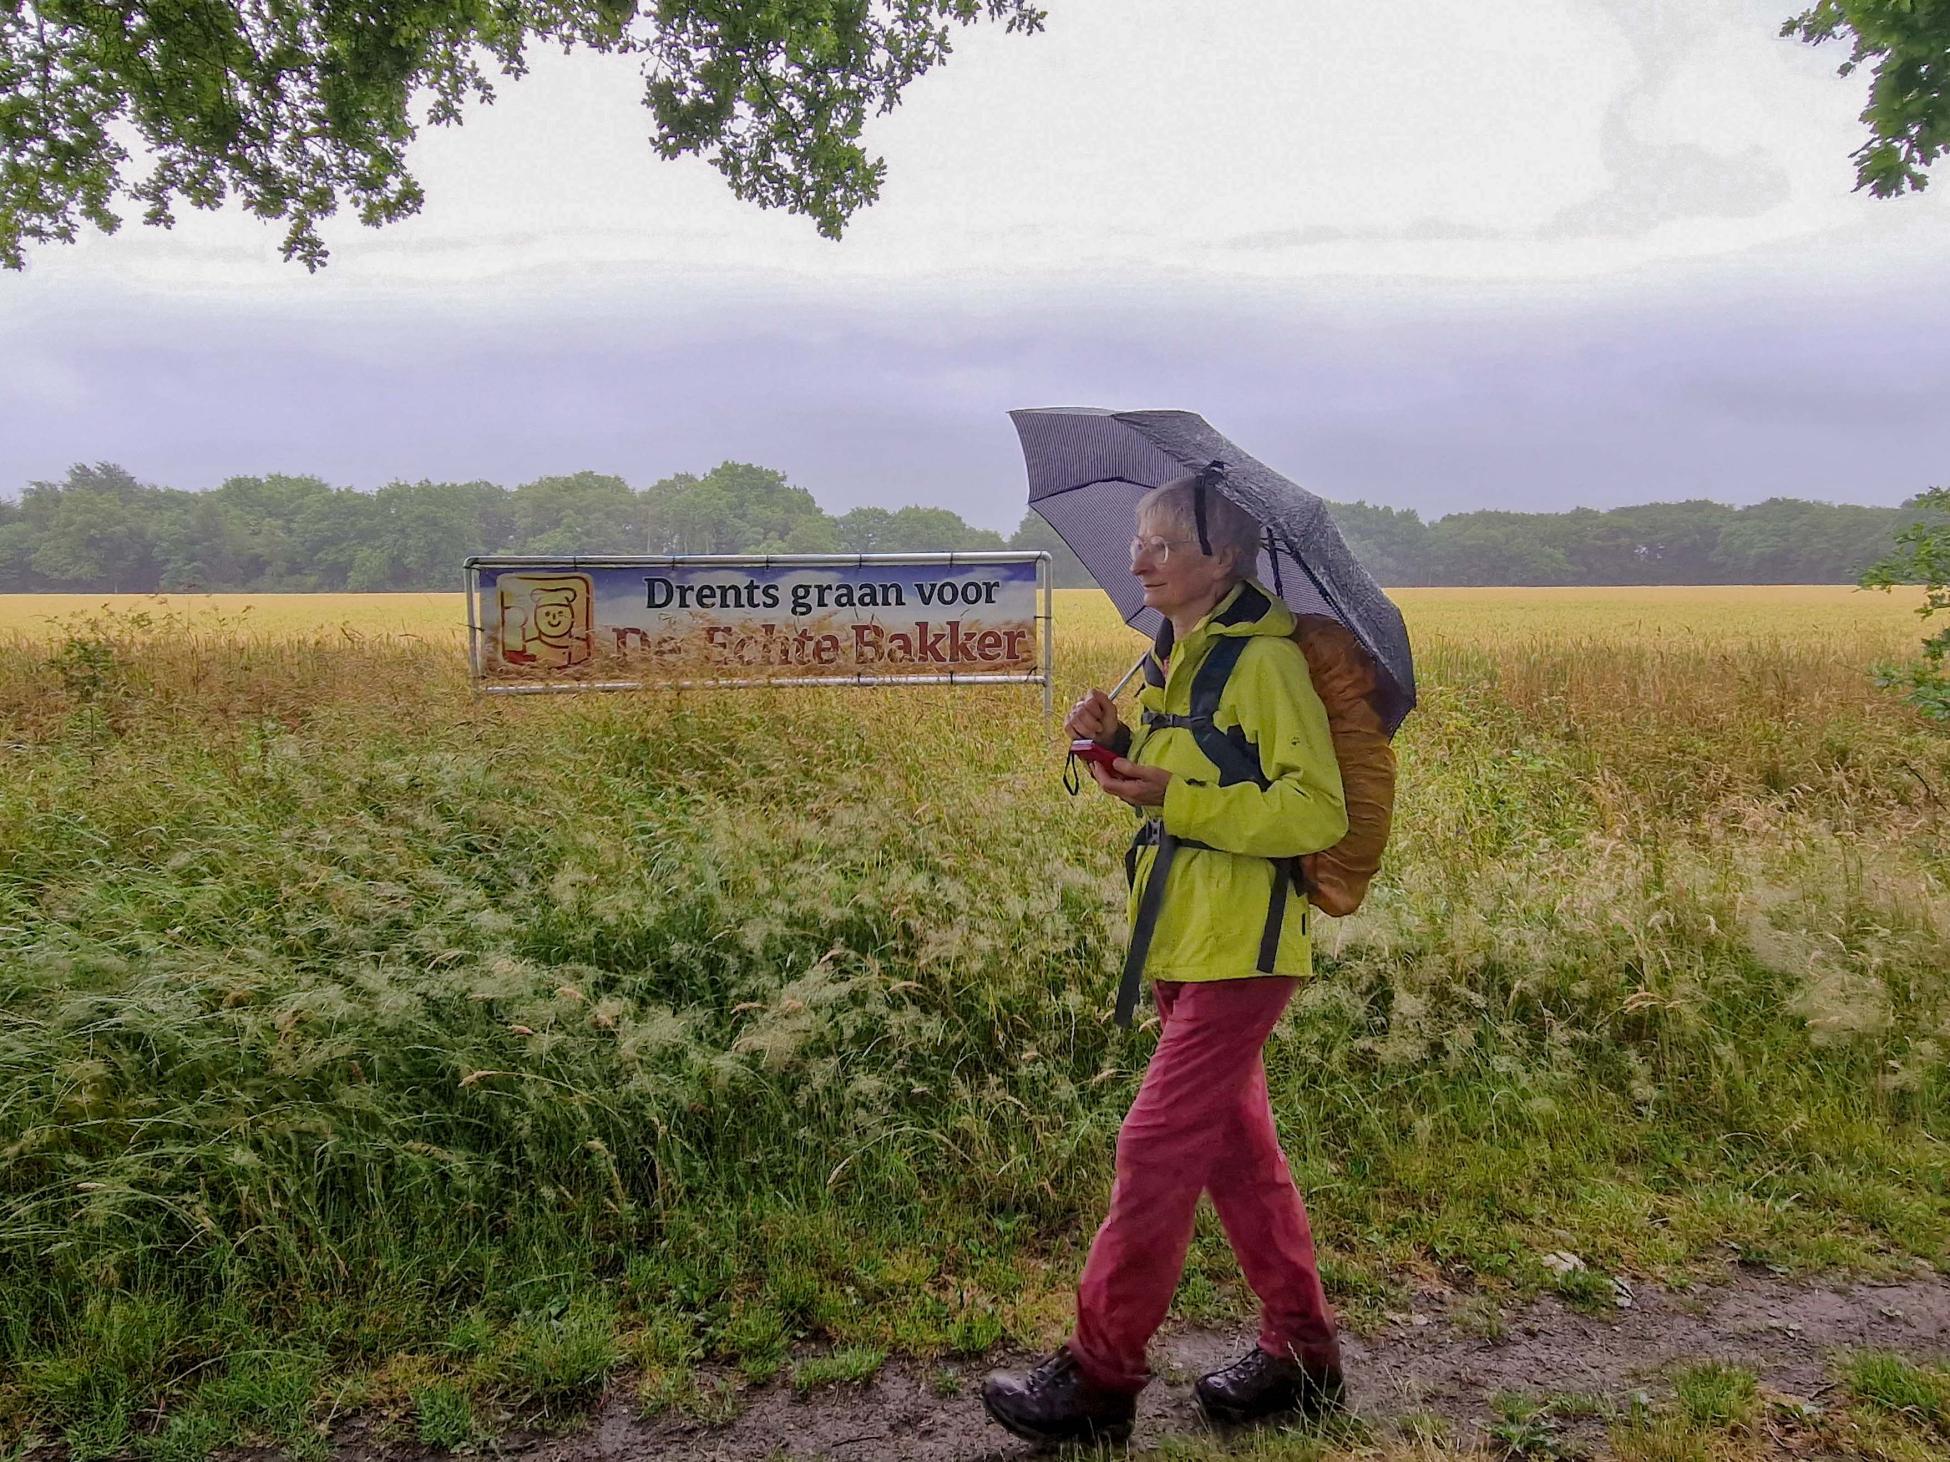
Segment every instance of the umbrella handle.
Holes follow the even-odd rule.
[[[1142,668],[1149,650],[1138,658],[1113,689],[1109,693],[1109,697],[1112,701],[1116,700],[1130,682],[1139,672]]]

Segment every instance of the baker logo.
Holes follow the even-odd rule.
[[[593,649],[593,582],[585,574],[501,574],[496,581],[499,610],[499,647],[501,658],[509,664],[562,670],[588,661]]]

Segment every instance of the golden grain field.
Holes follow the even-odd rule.
[[[1728,646],[1769,641],[1791,641],[1869,655],[1903,652],[1920,633],[1914,609],[1922,593],[1890,594],[1829,585],[1744,586],[1576,588],[1412,588],[1392,591],[1414,639],[1478,645],[1529,638],[1629,642],[1644,646]],[[467,618],[461,593],[333,594],[101,595],[0,595],[0,638],[57,638],[62,625],[105,612],[176,616],[206,635],[310,636],[335,631],[350,636],[413,636],[464,640]],[[1058,654],[1073,637],[1114,639],[1121,632],[1106,597],[1094,589],[1057,590]]]

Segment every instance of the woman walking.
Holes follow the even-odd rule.
[[[1163,1321],[1183,1268],[1201,1192],[1208,1193],[1263,1311],[1256,1347],[1198,1381],[1194,1396],[1209,1420],[1229,1422],[1330,1409],[1344,1391],[1334,1321],[1321,1285],[1306,1211],[1277,1140],[1261,1050],[1299,981],[1310,973],[1310,911],[1298,879],[1298,857],[1333,846],[1348,829],[1342,787],[1325,710],[1314,691],[1287,606],[1248,577],[1258,551],[1259,525],[1199,477],[1185,477],[1149,492],[1139,503],[1130,568],[1165,621],[1146,666],[1140,727],[1124,727],[1109,696],[1095,689],[1072,709],[1067,728],[1121,753],[1112,765],[1089,764],[1101,789],[1133,806],[1141,821],[1127,866],[1132,875],[1130,978],[1151,979],[1161,1026],[1158,1045],[1118,1137],[1113,1195],[1078,1284],[1076,1327],[1066,1345],[1027,1372],[991,1374],[982,1391],[987,1413],[1014,1434],[1033,1441],[1126,1439],[1147,1380],[1146,1343]]]

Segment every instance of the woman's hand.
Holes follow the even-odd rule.
[[[1166,770],[1136,763],[1120,756],[1107,768],[1093,761],[1088,764],[1093,777],[1104,791],[1136,807],[1162,806],[1172,774]]]
[[[1121,723],[1113,701],[1102,689],[1092,689],[1087,695],[1075,703],[1064,724],[1066,732],[1073,738],[1088,738],[1107,745],[1111,744],[1120,728]]]

